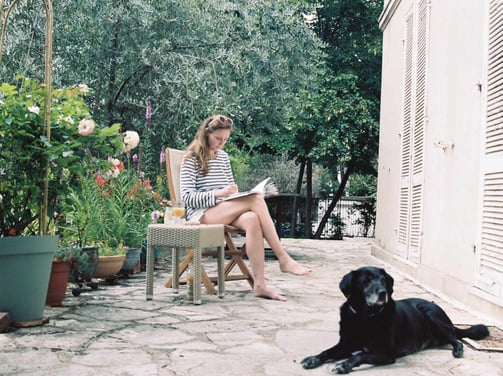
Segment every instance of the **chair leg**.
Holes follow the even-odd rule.
[[[153,298],[153,291],[154,257],[154,251],[153,246],[149,244],[147,250],[147,254],[146,277],[146,300],[152,300]]]
[[[242,258],[243,257],[237,257],[233,258],[235,262],[248,282],[253,289],[254,285],[254,280],[252,275],[250,271],[244,262]]]
[[[212,282],[211,281],[210,277],[209,277],[204,269],[201,269],[201,279],[206,288],[207,292],[211,295],[215,295],[217,292]]]
[[[224,266],[225,252],[224,247],[218,247],[217,250],[217,270],[218,274],[217,274],[218,296],[223,299],[225,292],[225,279]]]
[[[187,250],[187,255],[180,265],[178,265],[178,257],[173,259],[172,264],[173,262],[173,271],[172,275],[168,280],[165,285],[166,288],[171,288],[173,285],[173,277],[176,273],[177,278],[178,278],[186,271],[189,266],[193,256],[193,252],[192,248]]]
[[[179,265],[180,249],[176,247],[172,249],[172,280],[171,278],[172,284],[173,292],[178,294],[179,288],[179,276],[180,274],[179,269]]]
[[[173,287],[173,291],[176,293],[178,292],[179,278],[189,267],[194,255],[194,251],[191,249],[187,249],[187,254],[184,260],[179,265],[179,251],[175,247],[173,250],[172,264],[173,264],[172,268],[173,270],[172,274],[165,284],[165,288],[169,288]],[[215,295],[217,292],[212,283],[211,280],[203,268],[201,271],[201,279],[205,287],[209,294]]]
[[[246,279],[253,289],[254,283],[253,277],[247,266],[244,262],[242,257],[246,254],[246,245],[244,244],[239,251],[233,241],[229,232],[225,232],[224,236],[226,241],[227,246],[231,252],[232,258],[225,267],[224,271],[225,275],[225,280],[236,279]],[[242,275],[236,278],[228,278],[231,271],[237,264],[242,273]]]
[[[254,284],[253,276],[242,258],[246,253],[246,245],[244,245],[238,250],[231,237],[230,233],[225,232],[225,241],[232,256],[231,260],[223,267],[225,250],[223,248],[217,252],[218,262],[220,259],[221,265],[218,265],[218,271],[219,275],[216,277],[209,277],[205,270],[201,268],[201,280],[209,294],[217,294],[217,291],[213,285],[218,284],[218,297],[224,297],[224,283],[219,283],[219,277],[221,277],[221,281],[240,280],[246,279],[253,289]],[[173,287],[174,293],[178,292],[179,278],[188,268],[194,255],[192,249],[187,249],[187,254],[183,261],[179,264],[179,253],[173,253],[173,273],[165,284],[166,289]],[[231,271],[237,265],[241,272],[241,275],[230,275]],[[220,276],[221,272],[224,276]]]
[[[199,248],[193,251],[192,265],[193,281],[193,296],[192,303],[198,305],[202,303],[201,294],[202,270],[201,249]]]

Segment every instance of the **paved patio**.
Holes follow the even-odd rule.
[[[19,329],[0,335],[0,375],[140,375],[199,376],[228,375],[253,376],[257,375],[286,376],[297,375],[312,376],[329,374],[329,365],[313,370],[304,370],[300,365],[301,358],[320,352],[338,341],[338,309],[344,298],[338,288],[341,277],[350,270],[365,265],[383,266],[395,279],[395,298],[417,296],[436,301],[445,309],[455,323],[462,324],[484,323],[501,327],[501,323],[496,323],[426,290],[371,255],[369,239],[346,239],[342,241],[283,239],[283,244],[295,258],[315,270],[309,277],[297,277],[280,273],[275,259],[266,261],[266,274],[270,285],[288,297],[287,303],[254,298],[246,281],[227,282],[225,299],[203,293],[203,305],[195,306],[184,301],[183,293],[176,295],[163,286],[170,274],[169,252],[161,253],[154,283],[154,301],[145,301],[145,273],[139,273],[114,285],[101,284],[97,290],[83,292],[79,297],[72,297],[70,285],[63,307],[47,308],[45,314],[49,321],[43,326]],[[400,359],[393,365],[382,367],[361,366],[355,375],[503,375],[503,352],[479,351],[465,345],[465,356],[461,360],[452,357],[450,348],[429,350]],[[209,268],[214,268],[215,261],[205,260]]]

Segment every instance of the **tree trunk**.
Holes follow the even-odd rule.
[[[304,225],[304,234],[307,239],[312,237],[312,179],[312,163],[311,159],[307,159],[306,162],[306,215]]]
[[[296,232],[297,213],[299,204],[299,199],[300,195],[306,162],[307,161],[303,160],[300,166],[298,178],[295,193],[296,194],[293,198],[293,203],[292,214],[290,224],[290,236],[294,237],[297,235]]]
[[[321,220],[317,229],[314,235],[314,239],[319,239],[328,220],[337,203],[340,199],[344,192],[348,179],[351,174],[353,170],[352,163],[350,162],[347,167],[342,177],[341,182],[333,198]]]

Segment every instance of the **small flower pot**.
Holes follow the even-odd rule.
[[[65,297],[71,266],[70,262],[57,261],[53,261],[51,273],[49,281],[49,285],[46,300],[46,305],[53,307],[57,306],[61,306],[63,301]]]
[[[123,266],[126,255],[117,255],[113,256],[99,256],[98,260],[98,264],[95,272],[93,277],[100,278],[106,278],[104,279],[110,278],[118,274],[122,267]]]

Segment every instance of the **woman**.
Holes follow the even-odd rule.
[[[312,271],[302,266],[290,257],[281,244],[267,206],[262,195],[256,194],[226,201],[222,199],[239,191],[234,181],[228,154],[221,149],[226,143],[233,129],[233,121],[228,117],[221,115],[214,115],[203,121],[188,149],[181,168],[181,195],[187,209],[187,220],[192,221],[198,221],[204,224],[229,224],[243,229],[246,233],[246,248],[254,280],[254,296],[282,301],[286,301],[285,297],[275,292],[266,285],[264,274],[265,263],[264,256],[264,238],[278,259],[281,272],[297,275],[307,275]]]

